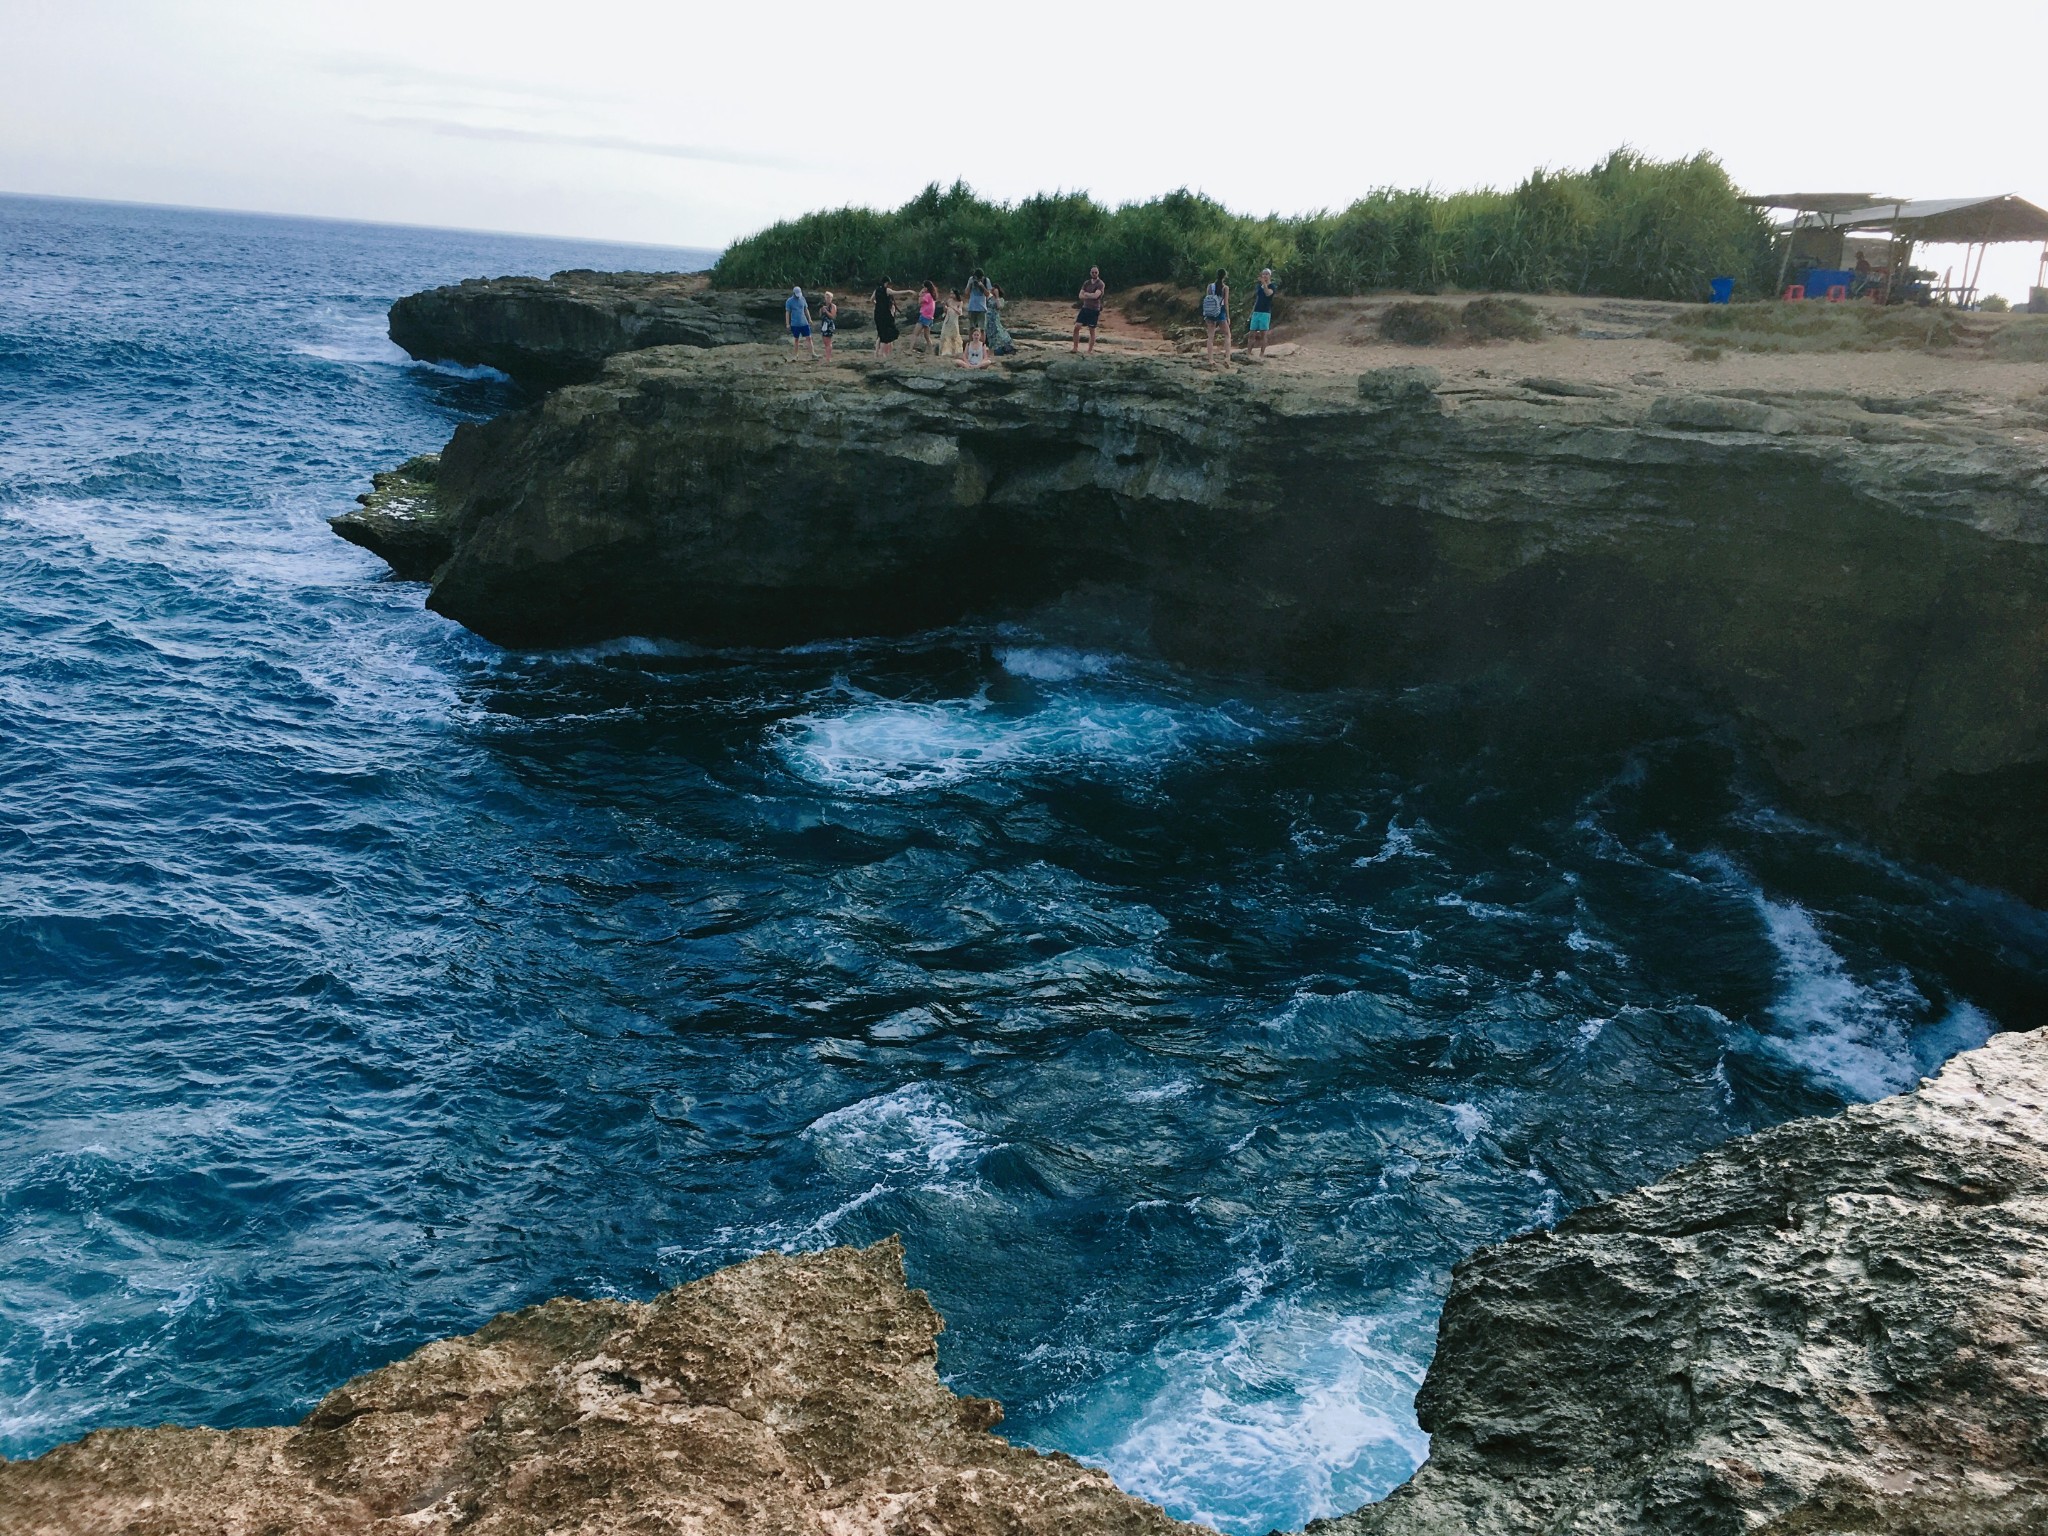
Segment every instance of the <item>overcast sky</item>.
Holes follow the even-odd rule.
[[[2045,204],[2041,0],[1989,0],[1955,10],[1881,3],[1837,8],[1839,36],[1820,31],[1821,9],[1746,1],[1683,6],[1579,0],[1446,6],[1067,3],[899,6],[545,0],[0,0],[0,189],[714,247],[777,218],[823,205],[900,203],[928,181],[961,178],[999,198],[1076,187],[1112,202],[1191,185],[1249,212],[1341,206],[1375,185],[1511,185],[1535,165],[1583,166],[1625,141],[1660,157],[1711,149],[1749,190],[1855,190],[1923,197],[2016,191]],[[2039,253],[2008,248],[1992,286],[2021,291]]]

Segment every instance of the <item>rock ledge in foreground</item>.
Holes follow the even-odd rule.
[[[5,1536],[191,1532],[537,1536],[540,1532],[818,1534],[822,1536],[1153,1536],[1198,1531],[1117,1490],[1104,1473],[1012,1446],[987,1432],[1001,1412],[990,1400],[954,1397],[936,1377],[937,1312],[903,1281],[900,1244],[893,1239],[868,1249],[758,1258],[667,1293],[650,1304],[557,1300],[496,1319],[473,1336],[437,1342],[333,1391],[299,1426],[227,1431],[172,1428],[96,1432],[33,1461],[0,1463],[0,1530]]]
[[[1318,1528],[1322,1536],[1658,1536],[1980,1536],[2048,1532],[2048,1030],[2033,1030],[1961,1055],[1923,1089],[1822,1119],[1799,1120],[1728,1144],[1654,1185],[1576,1213],[1556,1227],[1482,1250],[1458,1268],[1417,1414],[1433,1438],[1430,1461],[1387,1501]]]

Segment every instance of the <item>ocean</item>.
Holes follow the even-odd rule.
[[[2039,1023],[2048,994],[2048,916],[2009,897],[1908,866],[1787,813],[1711,729],[1582,753],[1507,751],[1452,697],[1284,690],[1178,670],[1128,646],[1000,623],[775,651],[709,651],[633,637],[579,651],[505,652],[452,625],[324,525],[380,470],[521,399],[490,373],[412,363],[383,337],[394,297],[468,275],[704,263],[705,254],[38,199],[0,199],[0,1454],[29,1455],[101,1425],[283,1423],[347,1377],[554,1294],[643,1297],[754,1253],[905,1236],[910,1274],[948,1318],[940,1366],[955,1389],[1002,1399],[1008,1436],[1105,1466],[1128,1488],[1236,1536],[1294,1527],[1385,1493],[1427,1452],[1413,1412],[1450,1266],[1462,1253],[1663,1173],[1733,1134],[1899,1090],[2000,1026]]]

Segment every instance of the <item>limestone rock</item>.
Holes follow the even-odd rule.
[[[537,391],[595,378],[612,355],[660,346],[713,347],[767,341],[782,334],[785,293],[759,290],[713,291],[701,275],[570,270],[546,279],[515,277],[470,280],[401,298],[390,310],[390,339],[417,359],[493,367]],[[839,322],[843,332],[872,326],[860,303],[842,303]]]
[[[1323,1536],[1824,1536],[1985,1536],[2048,1531],[2048,1030],[2034,1030],[1959,1056],[1919,1091],[1739,1139],[1655,1184],[1478,1253],[1458,1267],[1417,1413],[1433,1439],[1429,1461],[1387,1501],[1318,1527]]]
[[[900,1246],[892,1240],[869,1249],[759,1258],[671,1291],[649,1304],[559,1300],[498,1318],[471,1337],[440,1341],[330,1393],[298,1427],[219,1431],[170,1427],[96,1432],[34,1460],[0,1464],[0,1536],[291,1532],[295,1536],[536,1536],[553,1532],[859,1536],[1163,1536],[1199,1532],[1120,1492],[1102,1472],[1012,1446],[987,1432],[1001,1410],[988,1400],[954,1397],[936,1377],[937,1313],[903,1282]]]
[[[1577,729],[1645,706],[1733,722],[1802,808],[2039,900],[2048,883],[2048,482],[2037,452],[1996,422],[1923,428],[1840,401],[1797,400],[1799,432],[1775,431],[1788,405],[1714,397],[1716,430],[1673,430],[1650,388],[1595,398],[1433,391],[1423,374],[1317,375],[1253,369],[1216,374],[1175,360],[1027,359],[986,371],[859,359],[833,367],[789,362],[785,348],[655,349],[613,358],[597,382],[558,390],[530,409],[457,430],[438,486],[455,538],[428,600],[438,610],[505,645],[555,645],[635,632],[707,643],[787,643],[843,634],[896,632],[1048,604],[1077,588],[1126,597],[1163,653],[1193,665],[1268,672],[1307,686],[1507,685],[1543,702],[1541,730]]]
[[[328,520],[336,533],[384,558],[402,580],[428,580],[453,552],[453,520],[444,514],[437,493],[440,454],[417,455],[394,470],[372,475],[373,490],[358,497],[359,509]]]
[[[1752,432],[1784,435],[1798,430],[1798,419],[1789,412],[1762,402],[1707,395],[1665,395],[1653,401],[1648,416],[1652,423],[1677,429],[1707,432]]]
[[[1362,399],[1386,405],[1431,405],[1442,380],[1439,370],[1425,365],[1398,365],[1369,370],[1359,376],[1358,391]]]

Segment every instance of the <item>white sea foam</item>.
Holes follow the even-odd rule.
[[[1149,769],[1204,745],[1250,740],[1255,733],[1220,710],[1190,710],[1134,698],[1059,698],[1025,714],[1003,710],[980,698],[928,703],[892,701],[863,703],[839,713],[812,713],[783,722],[773,745],[785,762],[802,777],[833,791],[868,796],[886,796],[939,789],[984,777],[1052,768],[1098,765]]]
[[[915,1082],[821,1115],[802,1134],[835,1173],[872,1173],[892,1183],[940,1177],[978,1155],[986,1147],[979,1135],[955,1114],[943,1096],[928,1083]]]
[[[450,360],[414,361],[408,359],[414,367],[427,371],[468,380],[485,380],[501,383],[511,383],[511,376],[489,365],[465,365]]]
[[[1418,822],[1412,827],[1404,826],[1390,818],[1385,829],[1380,850],[1369,856],[1361,856],[1353,861],[1355,867],[1368,867],[1398,859],[1425,859],[1433,857],[1415,843],[1414,834],[1417,829],[1425,827],[1426,823]]]
[[[1115,658],[1059,646],[1013,646],[998,648],[994,655],[1004,670],[1015,676],[1041,682],[1061,682],[1102,675],[1110,671]]]
[[[1954,1051],[1982,1044],[1991,1034],[1992,1022],[1975,1006],[1961,1002],[1933,1026],[1914,1032],[1909,1021],[1928,1007],[1926,999],[1902,971],[1859,982],[1804,908],[1792,902],[1775,902],[1759,894],[1756,901],[1778,961],[1779,992],[1769,1011],[1776,1030],[1769,1044],[1784,1058],[1854,1098],[1868,1100],[1907,1090]]]
[[[1427,1439],[1413,1422],[1413,1399],[1427,1360],[1434,1307],[1418,1301],[1381,1316],[1346,1315],[1285,1299],[1259,1299],[1241,1312],[1177,1334],[1134,1367],[1098,1384],[1075,1414],[1101,1436],[1061,1434],[1061,1442],[1112,1473],[1122,1487],[1165,1505],[1173,1514],[1246,1536],[1342,1512],[1383,1494],[1408,1475],[1427,1453]]]
[[[292,349],[300,355],[337,363],[402,365],[410,361],[407,354],[389,339],[387,319],[382,315],[340,315],[330,311],[321,317],[316,338],[296,344]]]
[[[1491,1120],[1477,1104],[1461,1102],[1446,1106],[1456,1130],[1463,1141],[1470,1145],[1479,1135],[1491,1128]]]

